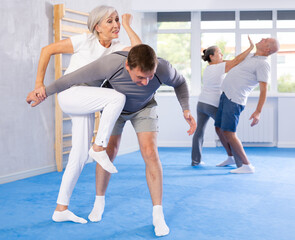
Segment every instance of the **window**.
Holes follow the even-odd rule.
[[[201,12],[201,29],[221,29],[219,28],[228,29],[234,29],[235,27],[235,12],[233,11],[230,11],[226,12]]]
[[[278,11],[277,14],[277,27],[280,28],[295,28],[295,11],[289,10],[287,11]]]
[[[276,37],[280,43],[280,49],[278,53],[271,56],[269,60],[271,67],[271,80],[269,86],[269,90],[274,93],[295,93],[295,10],[274,10],[272,11],[213,11],[191,12],[172,12],[158,13],[154,15],[156,32],[146,31],[149,36],[150,42],[146,42],[152,45],[157,51],[158,56],[162,57],[170,61],[175,68],[186,77],[191,88],[192,94],[198,94],[201,89],[201,79],[203,70],[208,64],[201,60],[201,56],[204,49],[215,44],[220,47],[224,55],[224,59],[231,59],[249,47],[247,36],[249,34],[254,43],[260,42],[261,38]],[[150,37],[153,33],[155,37]],[[255,47],[252,52],[256,51]]]
[[[222,33],[218,32],[220,33],[203,33],[201,36],[201,51],[203,54],[203,50],[209,47],[214,45],[218,46],[223,54],[223,58],[226,60],[232,59],[235,55],[235,34],[233,33]],[[202,75],[203,77],[203,72],[206,67],[208,64],[207,62],[201,61],[202,63]]]
[[[294,41],[295,37],[295,33],[293,32],[280,32],[277,36],[280,43],[280,50],[278,54],[277,68],[278,92],[291,92],[295,93],[295,43]]]
[[[185,78],[189,81],[191,77],[191,72],[190,49],[190,34],[160,34],[158,35],[157,44],[157,55],[169,61]]]
[[[186,12],[168,13],[158,13],[157,16],[158,33],[157,36],[157,55],[167,60],[185,77],[188,82],[188,85],[190,85],[191,75],[191,59],[190,55],[191,47],[190,45],[191,41],[191,35],[190,31],[191,27],[191,12]],[[171,87],[168,88],[163,85],[158,91],[172,91]]]
[[[253,28],[251,29],[260,28],[264,29],[267,28],[272,28],[272,11],[241,11],[240,14],[240,28],[243,29],[248,28],[246,29]]]
[[[179,12],[175,13],[167,12],[158,12],[157,15],[158,29],[190,29],[191,27],[191,13],[189,12]]]

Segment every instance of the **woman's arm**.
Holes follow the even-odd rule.
[[[26,101],[33,107],[36,106],[46,99],[46,97],[65,90],[75,85],[86,83],[94,85],[98,87],[102,84],[104,80],[108,78],[107,76],[115,72],[114,69],[117,70],[120,63],[114,62],[114,54],[109,55],[105,56],[98,59],[85,66],[78,69],[77,70],[63,76],[57,80],[52,82],[49,86],[45,87],[37,88],[28,94]],[[39,96],[44,89],[45,98],[41,99]]]
[[[132,15],[130,14],[123,14],[122,17],[122,24],[127,33],[131,43],[131,46],[123,49],[124,51],[128,51],[134,46],[142,43],[141,39],[138,36],[133,30],[130,25],[131,25],[132,17]]]
[[[72,43],[70,39],[60,40],[59,42],[50,44],[45,47],[42,48],[40,56],[39,61],[37,72],[37,75],[35,83],[35,89],[44,88],[44,91],[40,94],[37,96],[41,99],[46,97],[45,92],[44,79],[48,64],[51,56],[55,54],[66,53],[73,53],[73,47]]]
[[[232,60],[228,61],[226,61],[225,72],[227,72],[235,66],[237,65],[244,60],[254,47],[254,45],[252,41],[248,35],[248,39],[250,44],[249,48],[237,56]]]

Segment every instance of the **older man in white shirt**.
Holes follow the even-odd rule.
[[[236,162],[238,168],[230,171],[232,173],[254,173],[255,169],[248,159],[241,142],[236,134],[236,130],[238,123],[240,114],[246,105],[247,99],[252,90],[259,84],[260,90],[260,94],[257,106],[255,111],[251,116],[252,121],[251,126],[258,124],[261,111],[266,100],[267,84],[269,78],[270,68],[267,58],[270,55],[278,51],[279,47],[279,44],[277,40],[273,38],[265,38],[256,44],[256,53],[250,55],[241,63],[229,71],[221,87],[223,92],[220,98],[220,102],[216,116],[215,126],[221,129],[233,152],[235,158],[235,162],[227,160],[217,165],[221,167],[233,164]]]

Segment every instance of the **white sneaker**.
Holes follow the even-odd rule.
[[[243,174],[247,174],[254,173],[255,171],[255,167],[250,164],[248,165],[243,164],[242,166],[236,169],[230,171],[230,173]]]
[[[192,166],[198,166],[205,165],[205,162],[202,161],[198,163],[192,163]]]
[[[230,165],[235,164],[235,161],[233,156],[228,156],[228,158],[224,161],[222,163],[215,165],[218,167],[222,167]]]

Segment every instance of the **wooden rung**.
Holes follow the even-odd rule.
[[[87,25],[87,22],[82,21],[69,18],[64,18],[63,16],[62,20],[64,21],[76,23],[84,25]]]
[[[81,34],[86,32],[89,33],[89,30],[85,28],[81,28],[67,25],[63,25],[61,26],[62,30],[62,31],[67,32]]]
[[[69,38],[73,36],[74,35],[64,34],[63,33],[61,34],[62,38]]]
[[[63,121],[68,121],[72,119],[69,117],[67,118],[63,118]]]
[[[66,151],[62,153],[63,155],[71,153],[69,152],[71,151]]]
[[[64,134],[63,137],[64,138],[72,137],[72,134]]]
[[[71,147],[72,145],[72,141],[70,140],[66,141],[63,141],[63,148]]]
[[[88,16],[89,16],[89,13],[87,13],[83,12],[70,9],[65,9],[66,12],[69,12],[81,15]]]

